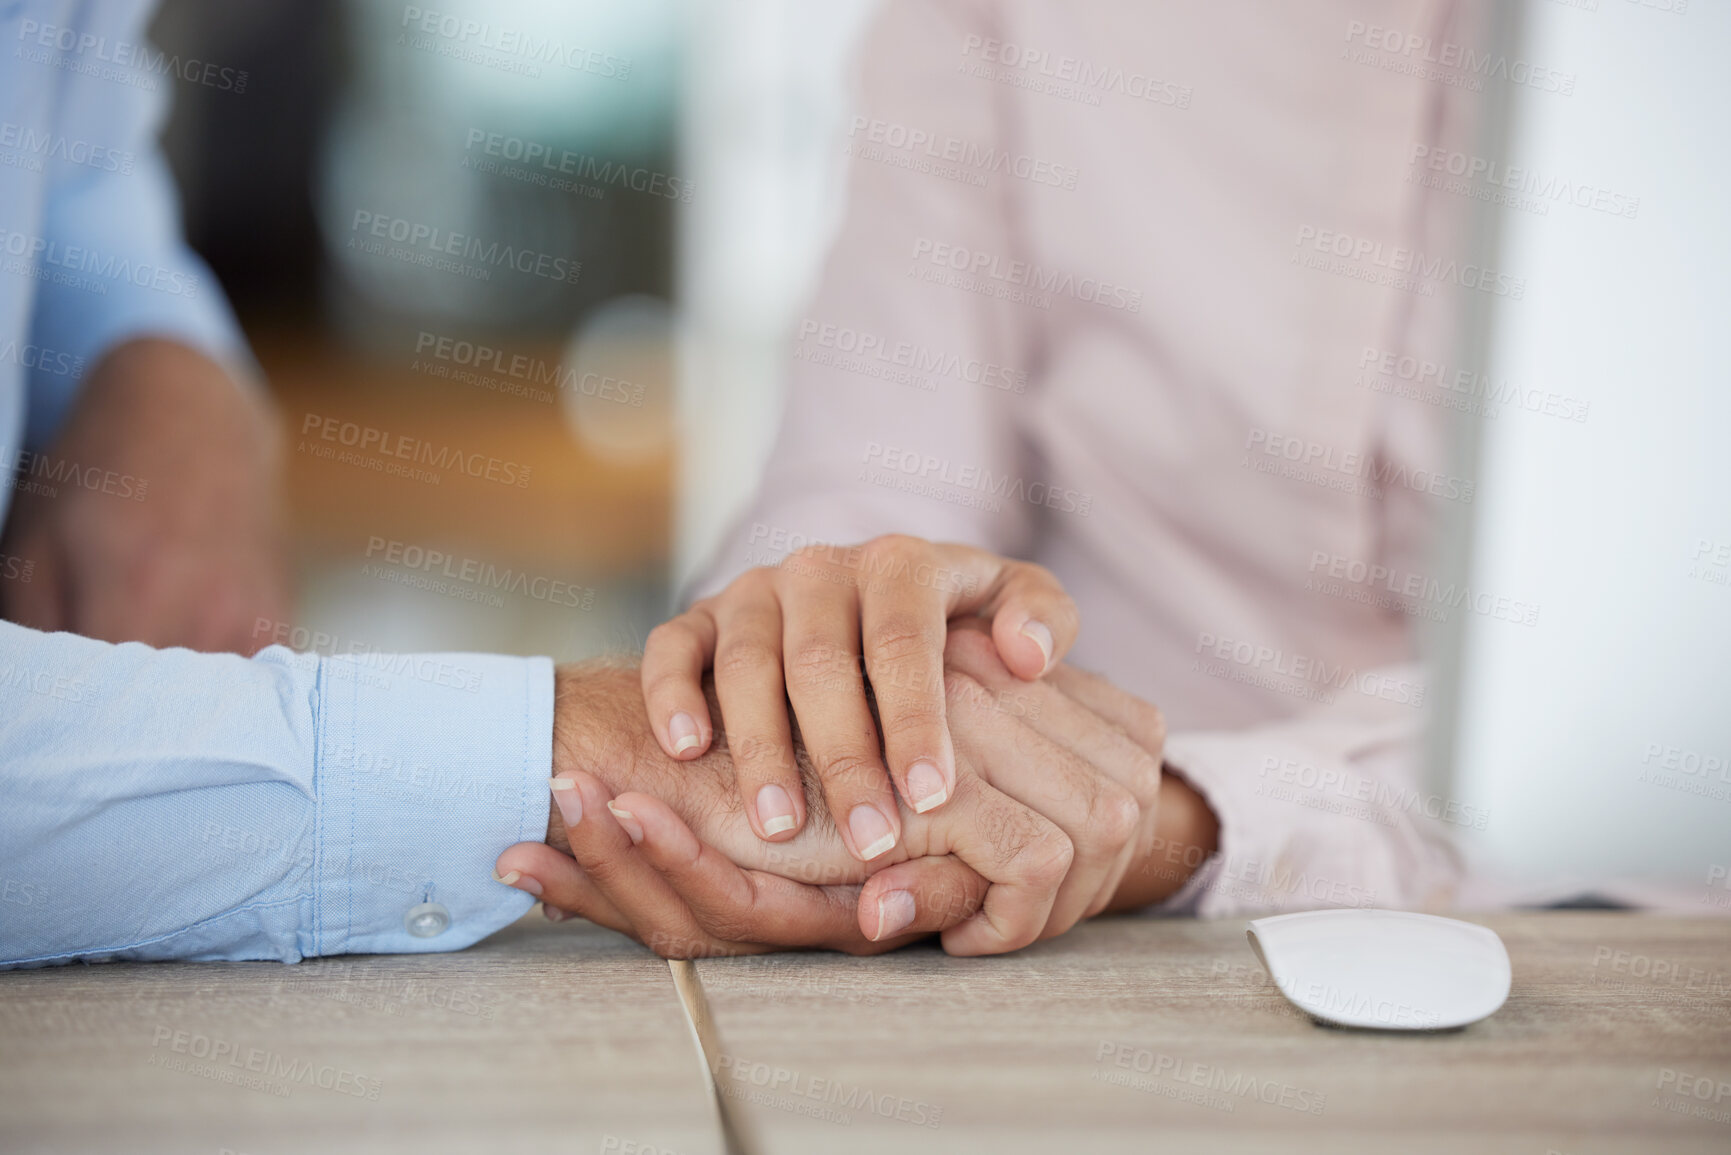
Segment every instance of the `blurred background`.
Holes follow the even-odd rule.
[[[244,94],[177,84],[166,144],[183,196],[188,237],[225,285],[285,417],[300,606],[275,639],[313,650],[489,650],[573,658],[637,650],[751,486],[774,433],[785,333],[839,212],[840,149],[831,145],[847,107],[847,56],[870,2],[687,4],[679,0],[455,0],[430,11],[385,0],[167,0],[151,28],[163,50],[225,62],[249,74]],[[445,472],[436,483],[382,472],[300,436],[330,420],[490,456],[533,478],[522,487]],[[538,63],[442,34],[458,21],[482,21],[504,37],[525,32],[568,46],[565,65]],[[440,244],[470,254],[444,260]]]
[[[286,420],[300,608],[274,639],[305,649],[481,649],[572,658],[637,650],[749,493],[774,434],[791,326],[838,217],[852,50],[874,0],[489,0],[445,0],[437,16],[551,37],[578,48],[560,68],[424,31],[415,7],[378,0],[167,0],[153,28],[160,46],[248,70],[245,94],[178,84],[167,146],[183,191],[189,236],[229,291]],[[1715,199],[1731,179],[1719,121],[1730,102],[1731,9],[1634,0],[1535,0],[1502,6],[1503,37],[1592,82],[1568,99],[1510,87],[1486,154],[1638,196],[1636,218],[1482,204],[1481,239],[1531,280],[1531,294],[1477,315],[1459,364],[1586,405],[1585,422],[1510,411],[1465,431],[1484,497],[1451,539],[1454,572],[1541,608],[1529,631],[1471,614],[1435,643],[1445,679],[1433,781],[1492,820],[1464,837],[1482,868],[1538,889],[1600,888],[1613,873],[1698,907],[1703,865],[1731,862],[1731,399],[1720,336],[1731,309],[1731,232]],[[435,480],[390,474],[301,433],[332,421],[488,455],[534,478],[527,486],[445,471]]]

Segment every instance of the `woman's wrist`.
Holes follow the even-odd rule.
[[[1218,848],[1219,820],[1201,794],[1168,767],[1164,770],[1160,786],[1155,840],[1148,854],[1128,871],[1104,913],[1111,913],[1137,909],[1165,900],[1178,892]]]

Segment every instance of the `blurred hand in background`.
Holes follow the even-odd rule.
[[[257,619],[285,620],[289,607],[280,479],[281,452],[277,422],[263,398],[206,355],[173,341],[145,338],[118,345],[95,366],[57,440],[39,455],[29,455],[6,527],[5,550],[33,564],[32,580],[0,587],[0,614],[32,629],[74,632],[102,640],[250,654],[260,647],[254,627]]]

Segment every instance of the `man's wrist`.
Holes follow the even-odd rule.
[[[552,774],[557,777],[563,770],[578,769],[598,776],[613,790],[625,789],[633,782],[632,769],[640,764],[642,742],[652,743],[637,670],[601,661],[562,664],[555,666],[552,748]],[[568,833],[549,792],[546,844],[564,853],[569,853]]]
[[[571,701],[581,692],[576,682],[580,676],[578,667],[562,664],[555,667],[552,748],[552,773],[556,777],[562,769],[575,765],[571,752],[579,744],[575,732],[577,724],[576,706]],[[566,828],[549,791],[546,844],[563,853],[570,854],[570,848]]]

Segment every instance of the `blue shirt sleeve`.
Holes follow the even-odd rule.
[[[510,843],[544,838],[548,814],[553,692],[551,661],[471,654],[315,656],[272,647],[249,659],[43,633],[0,622],[0,967],[120,959],[279,959],[347,953],[444,951],[465,947],[522,916],[533,900],[493,880],[492,861]]]
[[[156,336],[179,340],[226,364],[251,371],[250,355],[219,284],[183,240],[173,183],[157,144],[175,79],[172,73],[147,67],[160,54],[146,46],[146,24],[155,4],[149,0],[122,0],[116,3],[82,4],[70,13],[64,26],[33,20],[20,27],[18,50],[51,54],[58,64],[17,63],[56,88],[49,139],[78,145],[53,151],[46,159],[37,259],[45,275],[39,278],[32,323],[31,342],[90,369],[107,350],[132,337]],[[27,446],[41,448],[63,422],[82,379],[39,365],[27,375]],[[98,45],[130,62],[109,65],[67,45]]]

